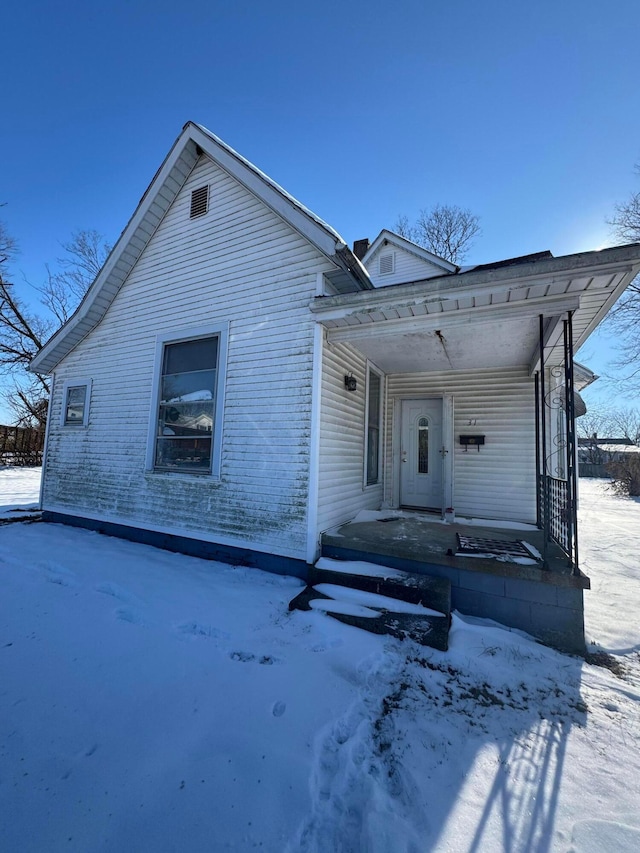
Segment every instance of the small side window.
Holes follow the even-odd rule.
[[[382,402],[382,378],[378,373],[369,367],[367,379],[366,417],[365,452],[365,485],[373,485],[379,483],[380,473],[380,457]]]
[[[91,380],[84,380],[70,381],[65,383],[63,391],[63,405],[61,421],[61,426],[87,426],[88,422]]]

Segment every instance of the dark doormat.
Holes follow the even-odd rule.
[[[462,554],[489,555],[494,555],[497,557],[522,557],[530,559],[539,560],[538,556],[529,549],[526,544],[520,540],[501,540],[468,536],[457,534],[457,552]]]

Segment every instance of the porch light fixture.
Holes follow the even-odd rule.
[[[345,375],[344,380],[345,387],[347,391],[354,392],[357,390],[357,381],[352,373],[348,375]]]

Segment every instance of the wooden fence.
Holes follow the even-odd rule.
[[[14,426],[8,426],[0,425],[0,463],[6,465],[14,465],[37,466],[41,465],[44,445],[44,430]]]

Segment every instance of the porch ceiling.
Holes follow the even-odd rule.
[[[368,337],[359,339],[353,343],[362,353],[386,373],[409,373],[425,371],[463,370],[476,368],[529,367],[532,355],[538,346],[539,328],[535,318],[524,318],[511,322],[482,323],[472,329],[467,326],[445,326],[441,329],[376,337],[374,333]]]

